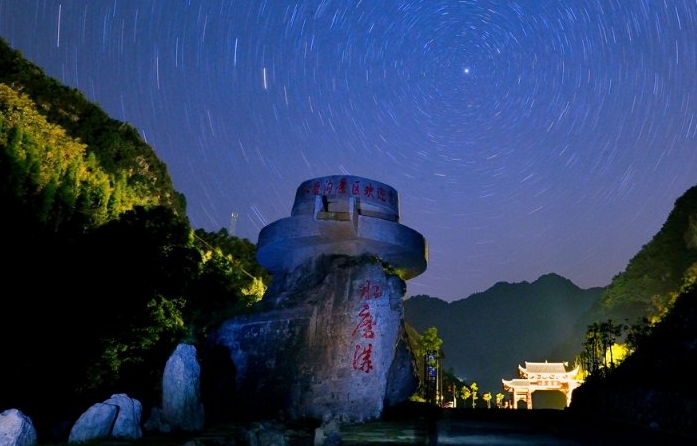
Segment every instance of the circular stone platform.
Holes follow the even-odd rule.
[[[277,221],[263,228],[259,235],[257,246],[257,261],[272,273],[291,270],[308,259],[323,254],[341,254],[353,256],[374,255],[395,269],[403,280],[413,278],[424,272],[427,266],[428,254],[427,242],[420,233],[399,223],[398,191],[382,182],[356,176],[334,175],[305,181],[298,187],[291,216]]]

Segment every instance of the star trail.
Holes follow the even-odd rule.
[[[394,187],[399,192],[401,223],[422,233],[429,243],[428,271],[407,282],[407,296],[425,294],[448,301],[464,298],[500,282],[533,281],[545,273],[556,272],[583,288],[605,286],[660,229],[678,197],[697,183],[697,0],[522,0],[509,2],[462,0],[335,1],[245,0],[0,0],[0,36],[48,75],[81,91],[113,118],[132,124],[168,167],[176,189],[186,196],[191,225],[211,231],[232,227],[231,214],[238,214],[233,233],[255,243],[263,226],[290,215],[296,188],[305,180],[327,175],[346,174],[371,178]]]

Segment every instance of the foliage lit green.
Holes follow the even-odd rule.
[[[230,236],[224,228],[215,233],[192,228],[186,215],[184,196],[174,190],[165,166],[131,126],[111,119],[96,105],[88,102],[80,93],[51,79],[0,40],[0,199],[3,205],[2,229],[5,235],[4,300],[0,324],[12,339],[2,343],[0,377],[0,408],[16,407],[30,413],[40,431],[58,416],[74,419],[91,405],[116,393],[126,393],[149,406],[159,405],[163,366],[178,343],[188,342],[201,347],[221,321],[240,312],[251,311],[270,283],[270,276],[256,261],[254,243]]]
[[[637,351],[640,345],[652,335],[657,325],[671,313],[678,298],[691,290],[697,277],[697,186],[691,188],[676,200],[674,207],[661,229],[630,261],[625,271],[615,276],[602,296],[600,304],[594,310],[596,321],[587,327],[585,340],[577,360],[583,371],[583,379],[601,379],[607,376],[621,363]]]

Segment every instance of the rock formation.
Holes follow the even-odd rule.
[[[330,176],[303,182],[297,190],[291,217],[272,223],[261,231],[257,247],[257,260],[273,274],[273,281],[260,304],[262,311],[228,320],[212,337],[214,347],[208,351],[219,365],[226,362],[228,367],[219,367],[209,386],[208,400],[215,399],[214,410],[233,412],[237,415],[325,419],[327,414],[347,420],[358,421],[379,417],[385,407],[404,401],[412,395],[418,383],[404,328],[402,299],[406,289],[405,281],[426,270],[427,248],[425,239],[417,232],[399,224],[398,193],[391,187],[373,180],[349,176]]]
[[[162,418],[172,431],[200,431],[204,425],[204,409],[200,399],[200,366],[197,359],[196,346],[185,344],[179,344],[166,363],[162,383],[163,388],[162,397]]]
[[[9,409],[0,413],[0,445],[7,446],[33,446],[37,444],[37,434],[31,419],[18,409]]]
[[[200,379],[201,369],[197,356],[197,350],[195,346],[190,344],[180,343],[176,347],[166,363],[162,380],[162,406],[152,408],[149,416],[143,427],[148,432],[168,433],[173,432],[198,432],[204,429],[204,406],[201,401]]]
[[[101,403],[97,403],[92,406],[80,416],[71,429],[68,443],[80,443],[111,438],[124,439],[138,439],[142,437],[142,431],[140,425],[142,413],[142,404],[137,400],[129,397],[125,394],[116,394]]]

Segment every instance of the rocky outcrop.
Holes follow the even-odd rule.
[[[226,348],[234,373],[234,389],[212,388],[213,393],[232,395],[224,404],[238,415],[323,419],[327,413],[345,420],[359,421],[378,417],[386,406],[407,400],[414,392],[418,383],[413,360],[405,341],[402,300],[406,285],[398,276],[389,272],[377,258],[370,256],[357,257],[330,255],[310,260],[286,275],[274,277],[274,282],[264,298],[269,308],[257,314],[237,317],[224,323],[213,338],[215,345]],[[215,382],[225,382],[226,376],[212,377]]]
[[[0,413],[0,445],[5,446],[34,446],[37,442],[37,434],[31,419],[18,409],[9,409]]]
[[[238,416],[308,418],[323,420],[327,416],[353,421],[361,421],[379,417],[385,407],[407,400],[415,391],[418,383],[404,328],[402,299],[406,290],[405,281],[422,273],[426,268],[428,254],[427,243],[420,233],[399,223],[399,203],[397,190],[378,181],[354,176],[334,175],[303,182],[297,189],[291,216],[272,223],[261,230],[257,247],[257,260],[273,274],[273,281],[260,303],[261,311],[226,321],[213,336],[207,364],[218,364],[207,388],[209,405],[214,411]]]

